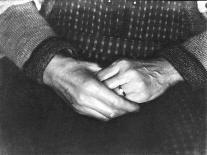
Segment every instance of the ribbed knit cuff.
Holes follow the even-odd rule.
[[[158,55],[168,60],[180,74],[184,79],[192,88],[194,90],[205,87],[205,86],[207,83],[207,73],[205,69],[201,63],[190,53],[183,47],[181,46],[176,46],[174,47],[160,51]]]
[[[41,84],[43,84],[43,74],[45,69],[53,57],[57,54],[58,54],[70,57],[77,58],[77,54],[75,49],[68,43],[67,43],[56,37],[52,37],[45,40],[36,47],[28,61],[24,64],[23,69],[23,70],[25,73],[29,78],[39,82]]]

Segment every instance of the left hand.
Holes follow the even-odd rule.
[[[123,96],[123,94],[119,88],[120,85],[126,95],[125,97],[129,100],[137,103],[141,103],[153,100],[162,94],[171,85],[183,80],[181,76],[167,60],[163,59],[159,59],[155,60],[147,61],[141,60],[143,61],[133,60],[119,60],[115,62],[110,66],[102,70],[97,74],[100,80],[104,82],[110,89],[114,89],[118,94]]]

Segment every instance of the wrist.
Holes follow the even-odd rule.
[[[68,43],[56,37],[51,37],[41,42],[33,51],[31,56],[26,63],[25,63],[23,68],[25,73],[27,76],[35,81],[37,81],[41,84],[46,82],[43,81],[43,74],[46,68],[51,61],[52,60],[55,55],[62,55],[66,57],[70,57],[77,58],[77,49],[75,49]]]
[[[170,85],[174,85],[179,82],[184,80],[183,79],[183,78],[178,72],[167,60],[163,59],[161,59],[164,72],[163,80],[166,81],[164,82]]]
[[[43,83],[50,86],[54,86],[55,78],[56,80],[58,76],[60,76],[62,71],[66,66],[67,65],[68,70],[71,68],[73,68],[77,62],[76,60],[72,58],[59,55],[55,55],[51,60],[45,69],[43,73]]]

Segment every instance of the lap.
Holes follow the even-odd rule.
[[[188,92],[185,87],[181,84],[170,90],[164,95],[158,99],[150,103],[143,104],[140,112],[121,117],[106,123],[77,114],[67,105],[51,90],[45,86],[41,86],[27,79],[14,66],[8,71],[3,71],[3,82],[0,91],[1,110],[0,121],[2,136],[2,146],[12,152],[51,152],[62,153],[66,152],[81,153],[111,153],[115,152],[124,153],[132,153],[146,151],[149,153],[156,150],[160,145],[167,146],[161,151],[172,152],[178,150],[183,151],[186,146],[180,146],[183,144],[191,146],[192,141],[197,141],[202,136],[200,131],[203,129],[203,111],[202,96],[201,98]],[[6,61],[1,64],[7,66],[8,62]],[[175,137],[177,136],[182,137],[181,139]],[[191,138],[188,140],[189,134]],[[180,148],[176,147],[178,144]],[[185,143],[190,141],[191,143]]]

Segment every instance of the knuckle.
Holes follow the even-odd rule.
[[[147,85],[144,81],[140,81],[139,88],[140,90],[146,94],[150,93],[149,92],[149,89]]]
[[[96,90],[97,87],[95,83],[95,80],[88,80],[84,82],[82,86],[83,88],[89,91]]]
[[[151,96],[150,95],[148,91],[146,91],[143,95],[144,100],[145,99],[147,99]]]
[[[140,80],[139,83],[140,88],[143,90],[147,89],[146,88],[146,83],[142,80]]]
[[[130,62],[128,60],[124,59],[121,60],[117,63],[124,66],[129,66],[130,64]]]
[[[121,101],[117,99],[113,99],[112,102],[115,107],[119,107],[121,105]]]
[[[84,95],[79,95],[78,100],[77,98],[77,103],[80,105],[84,105],[84,103],[86,99]]]
[[[151,98],[152,95],[150,90],[146,89],[145,89],[142,96],[143,98],[143,99],[147,100],[147,99]]]
[[[128,71],[129,76],[136,78],[140,77],[139,76],[139,73],[135,70],[132,69]]]

